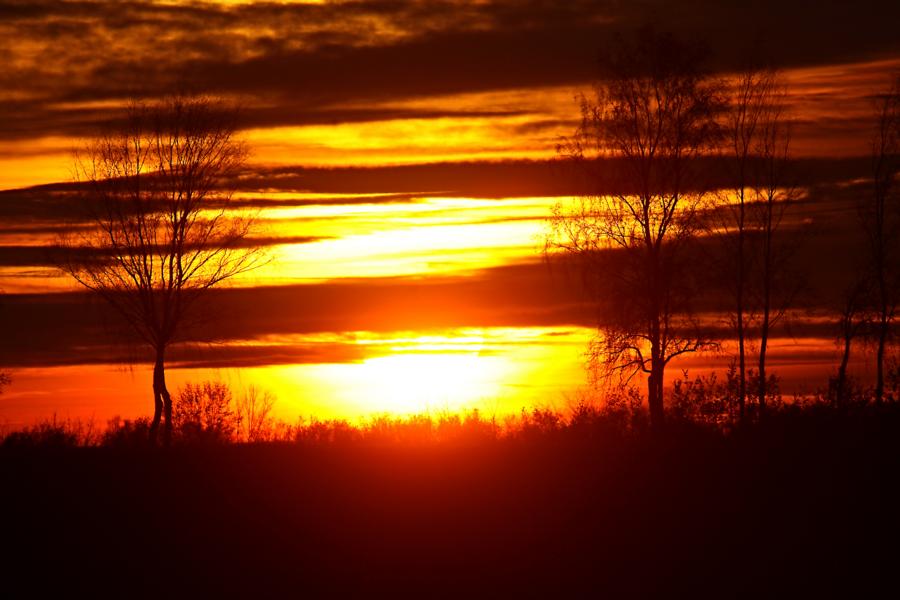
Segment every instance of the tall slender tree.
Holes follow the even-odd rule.
[[[857,275],[844,292],[838,309],[837,340],[840,346],[841,356],[836,375],[830,385],[830,399],[833,405],[841,408],[846,407],[847,403],[850,398],[850,379],[848,371],[854,341],[862,334],[868,325],[865,310],[865,302],[870,293],[868,289],[869,281],[865,275]]]
[[[578,199],[574,206],[557,206],[551,218],[547,250],[576,256],[596,284],[595,295],[600,315],[600,335],[592,348],[598,361],[608,372],[646,373],[650,419],[654,428],[663,426],[665,415],[663,395],[665,367],[676,357],[705,348],[712,343],[693,316],[692,299],[696,291],[690,284],[693,272],[688,263],[688,250],[699,232],[699,213],[706,199],[696,160],[714,147],[720,132],[716,119],[721,103],[719,83],[702,70],[703,50],[667,35],[644,31],[634,42],[618,41],[604,62],[600,80],[591,96],[581,97],[581,126],[559,148],[565,158],[574,160],[590,173],[596,192]]]
[[[875,401],[880,404],[884,399],[885,366],[886,351],[900,302],[900,195],[897,191],[897,177],[900,172],[900,76],[897,76],[890,88],[879,96],[876,107],[876,126],[872,144],[872,161],[873,187],[871,197],[860,205],[860,215],[867,242],[868,268],[872,284],[872,295],[869,303],[871,316],[872,332],[876,346],[876,370]]]
[[[784,236],[783,228],[786,211],[797,196],[790,171],[790,121],[785,117],[786,89],[773,79],[771,90],[767,92],[760,118],[756,154],[757,166],[754,186],[753,225],[756,231],[756,251],[758,258],[758,267],[754,289],[759,309],[759,350],[756,394],[760,416],[765,416],[769,387],[769,379],[767,371],[768,347],[773,328],[783,319],[799,288],[799,280],[790,270],[789,266],[798,238]]]
[[[5,387],[7,387],[11,382],[11,378],[9,372],[0,368],[0,394],[2,394]],[[2,306],[0,306],[0,310],[2,310]],[[0,290],[0,293],[2,293],[2,290]]]
[[[721,224],[723,231],[722,239],[726,242],[724,272],[733,301],[732,322],[737,342],[738,392],[738,417],[742,422],[746,416],[748,335],[754,312],[749,305],[750,278],[752,273],[754,253],[750,245],[753,229],[751,205],[756,198],[754,192],[757,180],[759,141],[765,127],[764,121],[770,113],[770,105],[775,97],[777,76],[775,71],[750,66],[732,84],[732,99],[725,120],[725,152],[731,169],[733,198],[726,196]]]
[[[69,250],[63,267],[76,281],[99,296],[122,318],[139,342],[152,349],[154,414],[150,434],[155,441],[160,421],[164,417],[164,440],[169,441],[172,428],[172,400],[166,384],[165,369],[167,350],[177,341],[207,290],[260,264],[261,252],[246,241],[254,222],[253,218],[228,209],[234,178],[245,163],[245,148],[235,137],[235,111],[223,102],[205,97],[177,96],[153,103],[134,102],[128,108],[120,124],[92,142],[75,156],[75,166],[89,228],[62,241]]]

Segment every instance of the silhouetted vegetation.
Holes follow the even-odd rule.
[[[3,448],[24,449],[59,449],[92,446],[97,445],[101,440],[105,441],[105,436],[98,431],[93,422],[84,422],[80,420],[59,419],[54,415],[53,417],[22,429],[6,432],[1,439]]]
[[[564,409],[532,407],[513,414],[487,415],[477,409],[404,416],[379,414],[355,422],[343,419],[298,418],[290,423],[271,416],[277,400],[271,392],[252,386],[236,393],[223,382],[186,383],[175,396],[173,443],[182,446],[213,446],[268,443],[312,446],[355,443],[408,446],[491,442],[547,436],[587,436],[608,435],[615,437],[642,435],[649,430],[650,422],[645,398],[637,387],[620,383],[601,389],[584,388]],[[721,378],[717,373],[693,376],[686,370],[664,392],[672,421],[717,435],[728,435],[740,428],[739,376],[733,363]],[[149,419],[124,420],[116,416],[100,428],[95,422],[53,418],[25,428],[6,432],[0,442],[4,447],[35,448],[109,447],[118,449],[151,447],[147,434],[151,425]],[[832,379],[824,389],[786,401],[781,394],[779,377],[771,373],[766,384],[768,409],[781,416],[844,414],[849,410],[864,415],[877,404],[874,386],[867,388],[850,379],[845,403],[835,405]],[[900,401],[900,361],[893,359],[888,362],[885,392],[886,402]],[[247,420],[248,404],[257,402],[252,427]],[[758,373],[750,368],[746,381],[758,387]]]
[[[705,72],[702,47],[644,29],[633,41],[618,40],[603,58],[601,79],[591,96],[581,96],[581,126],[557,148],[562,159],[580,167],[583,180],[597,191],[557,206],[550,216],[544,254],[576,266],[597,314],[598,335],[587,351],[593,372],[629,383],[634,375],[645,375],[650,421],[661,425],[665,414],[665,369],[672,359],[690,353],[734,347],[735,366],[726,375],[732,389],[716,391],[721,398],[735,393],[738,419],[764,417],[771,402],[782,403],[778,374],[770,372],[769,347],[772,336],[787,333],[812,264],[798,262],[805,241],[816,234],[815,221],[790,214],[806,193],[797,186],[802,177],[791,154],[792,117],[786,113],[788,90],[776,69],[753,67],[724,80]],[[900,153],[897,84],[878,96],[872,157],[874,187],[870,200],[860,199],[858,208],[865,240],[843,239],[852,274],[847,281],[829,280],[825,305],[832,308],[840,359],[824,393],[833,404],[859,403],[870,391],[849,372],[853,344],[860,339],[870,340],[875,349],[875,402],[883,401],[887,361],[892,354],[900,275],[897,178]],[[733,336],[713,331],[712,312],[726,317]],[[676,403],[702,383],[676,384]]]
[[[4,388],[10,384],[12,380],[9,372],[4,369],[0,368],[0,394],[3,394]],[[2,294],[2,289],[0,289],[0,294]],[[2,310],[2,305],[0,305],[0,310]]]
[[[869,281],[869,293],[866,304],[870,326],[870,334],[876,345],[876,375],[875,398],[880,404],[884,399],[885,369],[889,341],[893,336],[897,310],[900,305],[900,194],[897,189],[897,179],[900,174],[900,75],[887,91],[879,95],[876,107],[876,125],[872,143],[872,175],[873,187],[871,197],[860,204],[860,215],[867,245],[865,255],[868,260],[864,275]]]
[[[576,266],[596,311],[598,332],[588,351],[590,365],[600,376],[562,408],[528,407],[515,414],[488,414],[479,410],[408,415],[376,414],[363,419],[279,418],[275,394],[256,386],[238,391],[219,381],[193,382],[170,394],[164,371],[207,291],[261,264],[261,247],[248,238],[256,220],[230,205],[247,152],[235,137],[234,109],[210,98],[177,97],[151,104],[134,102],[118,124],[76,156],[77,194],[85,208],[79,225],[51,253],[73,279],[103,300],[135,342],[153,351],[153,418],[113,419],[104,424],[55,417],[0,435],[6,559],[3,584],[42,597],[57,587],[118,595],[368,596],[715,597],[881,593],[893,597],[899,494],[890,476],[900,467],[900,360],[894,351],[900,292],[900,80],[878,97],[870,195],[858,200],[860,244],[846,250],[858,272],[833,286],[829,317],[840,356],[833,376],[812,394],[791,394],[770,364],[769,344],[792,310],[804,277],[792,264],[805,223],[788,223],[787,215],[800,198],[782,77],[773,69],[749,69],[728,81],[708,71],[704,47],[643,28],[633,39],[618,39],[604,56],[593,93],[580,96],[581,122],[557,151],[586,181],[560,188],[582,192],[572,204],[559,203],[550,217],[545,252]],[[734,342],[738,348],[725,373],[671,375],[672,360]],[[860,339],[874,346],[874,383],[851,373],[850,363]],[[0,394],[11,379],[0,370]],[[165,448],[155,444],[162,424]]]
[[[275,430],[272,442],[230,445],[200,443],[177,436],[169,450],[148,445],[147,421],[114,424],[105,434],[79,438],[71,423],[60,422],[6,437],[0,449],[4,512],[12,517],[4,529],[6,590],[24,586],[37,596],[55,590],[113,590],[210,595],[301,593],[305,596],[583,596],[588,595],[757,597],[761,595],[894,594],[890,546],[899,528],[894,506],[900,498],[885,476],[900,467],[900,415],[895,404],[866,403],[839,414],[818,399],[772,406],[765,422],[732,429],[723,426],[722,415],[736,413],[735,382],[686,378],[671,394],[666,432],[651,434],[644,408],[631,409],[627,393],[603,408],[579,401],[565,414],[533,409],[508,419],[491,419],[477,413],[399,418],[377,417],[356,425],[341,421],[306,421]],[[165,579],[146,569],[161,554],[169,560]],[[53,575],[39,578],[28,575],[36,564]]]
[[[732,319],[737,346],[738,403],[740,416],[744,418],[749,374],[746,366],[748,340],[758,340],[757,359],[758,374],[750,388],[755,391],[757,412],[760,417],[764,416],[768,397],[767,355],[769,339],[774,328],[785,316],[803,280],[789,266],[797,244],[798,230],[788,236],[781,235],[787,210],[797,197],[794,174],[790,172],[790,119],[784,114],[787,92],[776,70],[751,67],[735,79],[725,120],[725,157],[733,178],[734,199],[724,196],[720,212],[725,218],[714,224],[722,227],[721,238],[725,244],[719,274],[733,299]]]
[[[208,290],[260,264],[261,248],[244,244],[254,223],[252,216],[225,213],[233,191],[229,180],[238,175],[246,159],[246,147],[235,138],[236,125],[234,111],[223,102],[203,97],[176,96],[150,104],[133,101],[123,116],[123,122],[96,139],[74,158],[76,175],[82,189],[84,217],[93,227],[78,229],[60,241],[66,252],[62,267],[74,280],[98,296],[123,320],[122,326],[136,343],[151,347],[155,355],[153,384],[154,412],[149,434],[154,440],[160,421],[164,416],[164,439],[169,442],[173,426],[173,404],[165,379],[166,352],[197,313],[198,305]]]
[[[276,400],[275,395],[268,390],[264,390],[256,386],[251,385],[236,401],[235,409],[237,414],[238,426],[241,440],[252,442],[267,441],[274,429],[274,422],[272,413]]]
[[[559,205],[554,211],[546,247],[549,252],[574,256],[582,265],[592,296],[599,306],[601,333],[590,351],[604,372],[621,374],[628,378],[637,372],[647,376],[647,400],[652,424],[661,428],[664,418],[663,390],[666,366],[676,357],[716,345],[694,317],[694,297],[698,288],[696,267],[686,260],[688,249],[698,236],[709,189],[702,181],[703,175],[694,168],[694,159],[716,148],[721,133],[717,118],[723,103],[720,84],[704,70],[702,49],[666,34],[644,31],[635,40],[617,40],[604,58],[601,78],[593,96],[581,98],[582,123],[574,135],[560,146],[560,154],[582,166],[598,190],[608,189],[611,181],[615,194],[598,193],[580,198],[574,207]],[[613,168],[602,160],[610,156],[618,161]]]

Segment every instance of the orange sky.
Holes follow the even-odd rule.
[[[3,220],[0,230],[0,288],[8,295],[9,314],[56,315],[65,329],[79,313],[54,304],[53,295],[76,289],[38,249],[53,243],[66,216],[66,194],[53,189],[15,189],[71,180],[71,150],[109,121],[130,97],[155,97],[177,88],[211,92],[240,101],[246,121],[242,134],[252,153],[245,186],[237,195],[248,206],[259,206],[272,263],[236,284],[249,289],[282,286],[292,294],[328,297],[293,321],[278,311],[277,324],[253,321],[258,330],[228,333],[233,356],[173,371],[173,385],[203,376],[261,383],[277,390],[283,415],[309,414],[345,416],[476,406],[510,409],[542,402],[561,403],[584,383],[583,348],[592,326],[575,293],[546,290],[567,283],[539,265],[544,221],[552,205],[575,192],[559,185],[551,163],[559,136],[571,133],[579,117],[574,95],[589,89],[599,51],[617,32],[628,32],[654,15],[680,34],[709,40],[716,72],[725,77],[741,63],[743,52],[723,25],[739,19],[780,66],[788,88],[795,156],[810,158],[809,184],[849,185],[860,164],[833,160],[866,155],[873,96],[900,66],[896,19],[825,1],[810,15],[796,2],[765,2],[755,11],[706,0],[685,13],[660,0],[649,0],[640,8],[617,2],[444,1],[389,4],[365,0],[358,2],[83,3],[27,2],[0,5],[0,184]],[[117,412],[133,417],[145,409],[146,369],[127,375],[107,364],[122,358],[91,329],[90,342],[7,339],[0,355],[14,365],[14,383],[0,399],[0,419],[14,422],[52,412],[105,418]],[[836,191],[811,197],[806,218],[829,219],[822,205],[850,200]],[[831,344],[820,337],[807,362],[821,366]],[[765,12],[775,27],[763,28],[758,16]],[[281,351],[295,359],[274,358]]]
[[[243,134],[252,149],[251,165],[363,166],[458,161],[487,161],[554,158],[556,141],[573,130],[578,118],[575,94],[589,90],[588,83],[437,96],[356,107],[350,104],[340,106],[345,110],[380,110],[385,112],[378,120],[252,127]],[[797,156],[820,157],[857,156],[869,151],[869,129],[860,126],[871,115],[873,94],[885,86],[891,73],[900,69],[900,59],[889,59],[788,69],[782,74],[789,91],[789,111],[796,122],[793,147]],[[0,190],[71,180],[71,151],[83,143],[84,137],[35,132],[26,139],[0,139]],[[125,100],[101,103],[87,102],[66,103],[65,110],[115,110],[124,106]],[[251,112],[259,99],[241,98]],[[436,116],[420,116],[416,113],[432,113]]]

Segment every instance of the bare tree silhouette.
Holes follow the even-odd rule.
[[[786,211],[799,196],[792,180],[790,153],[790,121],[785,113],[787,91],[775,69],[750,66],[731,83],[731,99],[724,121],[726,131],[724,149],[725,164],[730,167],[731,187],[722,194],[722,202],[711,224],[724,244],[720,262],[722,281],[733,303],[729,312],[737,344],[738,413],[740,421],[745,419],[751,378],[755,388],[752,393],[760,413],[765,413],[771,378],[767,371],[768,346],[773,329],[783,320],[804,279],[789,269],[800,237],[784,235]],[[759,340],[755,374],[748,367],[750,340]]]
[[[746,412],[747,382],[747,347],[748,330],[754,316],[749,303],[750,280],[754,255],[750,243],[753,227],[750,205],[755,199],[753,194],[759,138],[776,89],[776,74],[773,70],[750,67],[743,72],[734,84],[733,98],[725,119],[725,153],[732,168],[734,198],[725,198],[720,224],[723,234],[721,238],[725,243],[724,277],[734,302],[731,316],[737,342],[738,392],[738,405],[739,419],[744,420]]]
[[[0,369],[0,394],[2,394],[5,387],[6,387],[10,384],[12,380],[10,374],[7,370]],[[1,296],[4,290],[0,289],[0,294]],[[2,310],[2,305],[0,305],[0,310]]]
[[[169,441],[172,431],[172,400],[165,381],[166,351],[196,312],[197,304],[207,290],[260,264],[262,252],[246,242],[255,218],[228,210],[232,192],[229,183],[245,163],[246,149],[235,137],[235,110],[218,99],[179,95],[154,103],[132,102],[120,124],[86,146],[75,157],[76,180],[82,184],[82,199],[92,229],[65,238],[61,243],[68,250],[63,269],[86,288],[97,294],[124,319],[139,341],[154,351],[153,393],[154,415],[150,430],[151,439],[156,439],[161,417],[165,416],[164,439]]]
[[[872,296],[870,300],[871,322],[876,345],[876,375],[875,402],[880,403],[884,400],[885,354],[900,301],[900,204],[896,181],[900,168],[900,76],[897,76],[889,89],[879,96],[876,107],[877,111],[876,127],[872,147],[873,191],[872,196],[860,205],[860,215],[868,246],[868,264],[872,285]]]
[[[252,442],[265,441],[267,435],[271,433],[273,422],[272,412],[277,398],[270,391],[250,385],[242,395],[236,398],[236,412],[240,421],[241,436],[245,441]]]
[[[779,235],[782,231],[787,208],[797,199],[797,189],[792,183],[790,169],[790,122],[784,114],[787,90],[773,76],[764,94],[755,151],[758,166],[754,181],[753,224],[756,233],[757,273],[751,289],[759,309],[759,349],[756,393],[760,416],[765,415],[769,384],[766,368],[768,345],[772,330],[784,317],[800,288],[800,278],[788,268],[799,238]]]
[[[863,333],[868,325],[866,311],[866,300],[870,293],[869,288],[870,282],[867,276],[863,275],[855,278],[846,289],[842,297],[838,312],[837,333],[837,340],[840,344],[841,356],[836,375],[830,383],[830,399],[833,405],[839,407],[845,407],[850,397],[850,380],[848,374],[848,368],[851,355],[853,342]]]
[[[174,405],[174,416],[177,423],[179,433],[186,441],[227,442],[240,426],[240,417],[233,408],[232,394],[228,385],[222,382],[209,381],[197,384],[187,383],[178,392]]]
[[[576,256],[595,283],[595,296],[601,316],[601,334],[591,348],[598,364],[608,373],[634,374],[640,372],[648,374],[648,403],[652,426],[660,428],[664,421],[663,385],[665,368],[673,358],[714,345],[693,315],[691,300],[695,292],[686,252],[700,229],[699,214],[708,198],[695,159],[714,148],[721,131],[715,120],[722,104],[720,84],[701,70],[703,49],[680,42],[669,35],[645,31],[636,43],[618,42],[603,64],[603,72],[592,96],[581,97],[582,122],[575,134],[560,145],[560,153],[586,168],[598,193],[579,198],[573,207],[558,205],[552,214],[546,250]]]

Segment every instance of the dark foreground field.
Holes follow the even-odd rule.
[[[167,596],[494,597],[749,596],[753,597],[830,595],[898,597],[898,478],[900,462],[900,412],[888,410],[849,417],[830,415],[787,417],[729,436],[676,427],[663,438],[572,430],[493,441],[417,445],[356,443],[324,445],[280,444],[133,450],[109,448],[44,449],[6,448],[0,451],[3,487],[3,584],[11,597],[34,597],[52,590],[86,589],[104,597]]]

